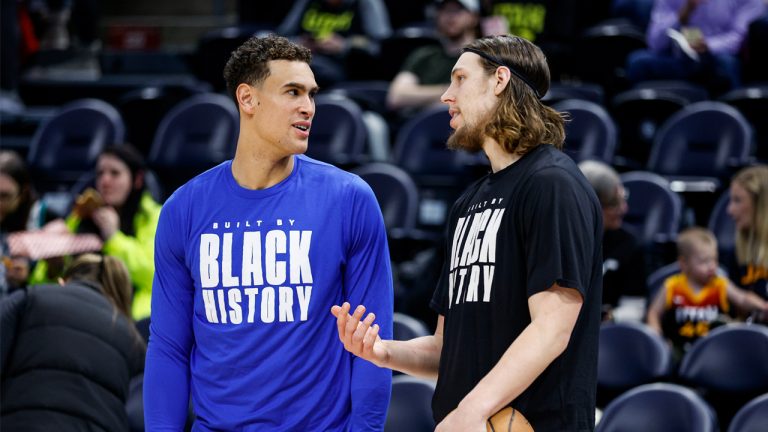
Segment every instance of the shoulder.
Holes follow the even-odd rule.
[[[323,187],[328,192],[345,194],[371,190],[368,184],[355,174],[341,169],[333,165],[320,161],[316,160],[304,155],[296,155],[296,161],[299,166],[299,175],[305,181],[309,181],[310,188]]]

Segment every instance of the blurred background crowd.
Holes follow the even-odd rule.
[[[396,338],[415,337],[433,329],[437,318],[428,306],[442,261],[443,224],[451,203],[471,181],[488,172],[485,156],[445,150],[449,115],[438,99],[449,84],[450,71],[465,44],[487,34],[515,34],[537,43],[548,57],[553,85],[541,100],[569,116],[565,151],[577,161],[598,195],[604,215],[604,284],[598,391],[599,407],[606,410],[601,430],[630,430],[614,418],[642,418],[647,408],[666,420],[663,408],[642,405],[643,391],[676,392],[696,401],[717,428],[736,431],[752,411],[768,416],[768,79],[768,2],[762,0],[299,0],[276,2],[219,0],[164,1],[0,0],[0,252],[0,316],[2,323],[0,422],[9,431],[27,424],[39,410],[50,415],[48,426],[64,421],[94,423],[107,430],[141,430],[141,365],[149,328],[154,236],[161,204],[185,181],[233,156],[239,121],[235,104],[225,93],[222,71],[230,52],[251,36],[278,32],[313,50],[312,68],[321,87],[307,155],[359,174],[375,190],[388,230],[395,284]],[[120,360],[108,363],[84,340],[66,342],[71,328],[95,335],[121,353]],[[62,370],[77,371],[76,383],[108,382],[114,389],[107,404],[96,390],[61,398],[72,388]],[[391,409],[388,429],[402,431],[402,421],[418,403]],[[668,422],[697,420],[678,406]],[[417,395],[394,387],[393,398]],[[679,422],[683,430],[714,430]],[[42,321],[49,327],[42,335],[34,333]]]

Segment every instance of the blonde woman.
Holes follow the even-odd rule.
[[[768,165],[756,165],[742,170],[736,174],[732,180],[730,188],[730,201],[728,205],[727,212],[734,220],[736,227],[736,256],[739,267],[739,276],[736,282],[743,287],[755,292],[764,299],[768,299]]]

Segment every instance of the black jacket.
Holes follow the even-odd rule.
[[[128,431],[128,423],[125,406],[130,378],[143,370],[144,350],[131,331],[129,320],[123,316],[95,288],[79,283],[71,283],[63,287],[51,285],[33,287],[15,292],[0,303],[0,321],[2,328],[0,428],[3,432],[20,431]]]

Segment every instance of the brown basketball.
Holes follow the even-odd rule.
[[[519,410],[518,411],[511,407],[506,407],[488,419],[486,427],[487,432],[533,432],[532,426]]]

